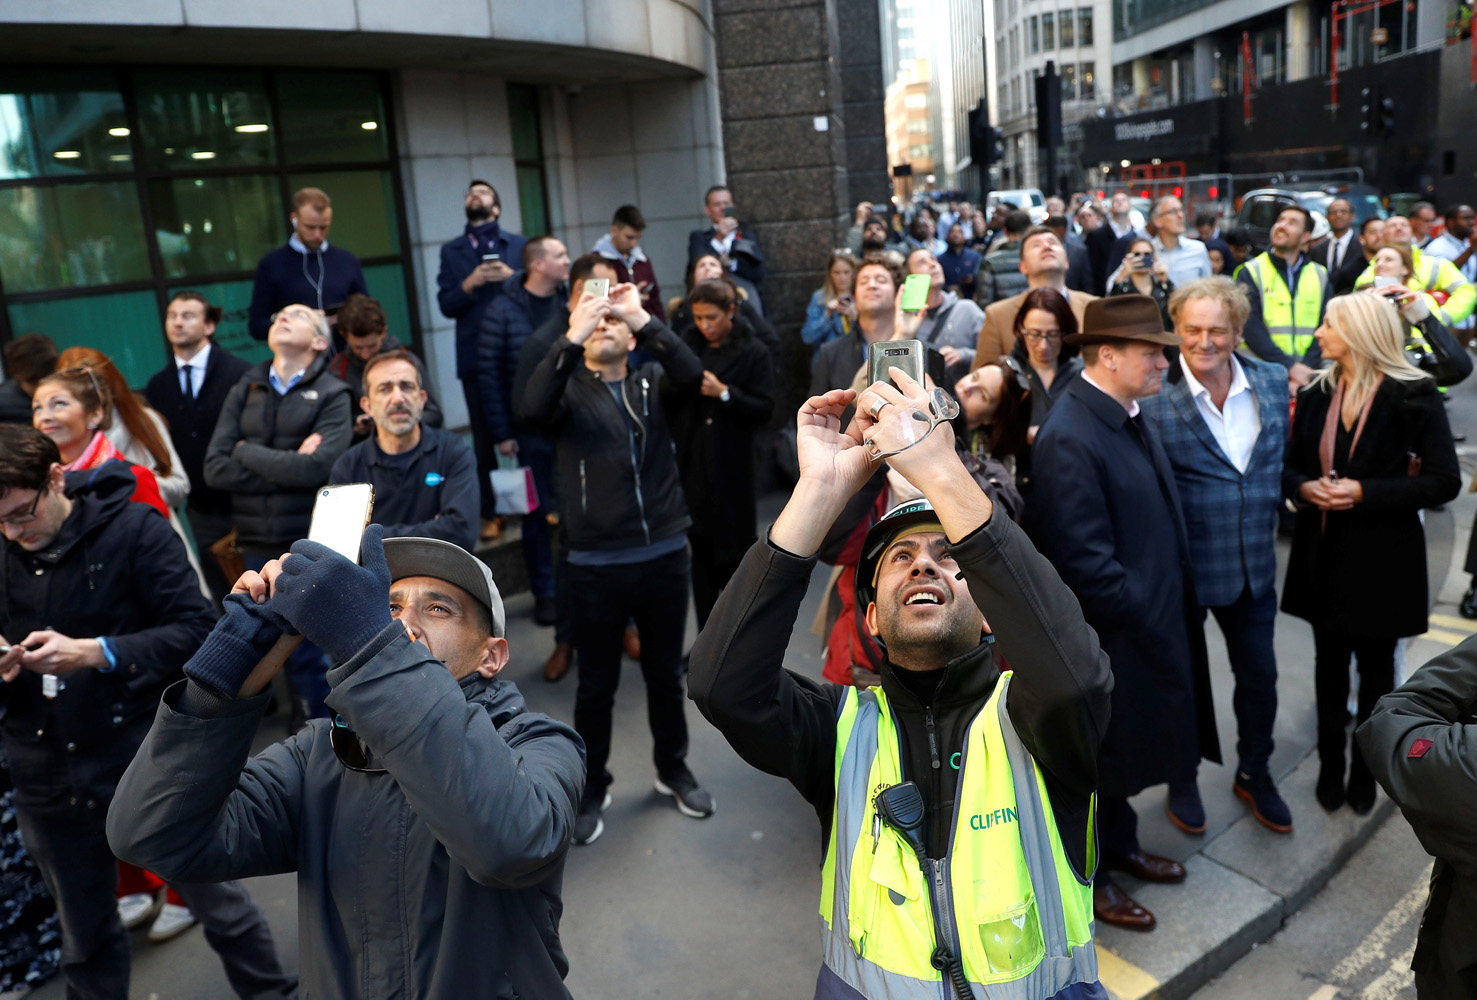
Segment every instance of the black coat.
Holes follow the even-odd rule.
[[[1186,529],[1172,471],[1162,446],[1142,415],[1136,423],[1145,437],[1142,445],[1122,406],[1081,377],[1073,379],[1042,425],[1031,451],[1033,489],[1026,508],[1025,527],[1078,599],[1111,662],[1115,679],[1112,719],[1101,748],[1099,790],[1106,795],[1130,796],[1143,788],[1188,776],[1201,758],[1221,762],[1200,610],[1196,604]]]
[[[41,675],[23,669],[15,681],[0,685],[0,722],[19,798],[33,808],[66,810],[69,798],[84,798],[92,808],[105,809],[115,786],[146,733],[163,689],[182,676],[181,669],[214,625],[215,613],[202,595],[182,541],[155,507],[130,501],[137,482],[126,464],[117,461],[67,475],[66,488],[75,508],[47,549],[29,553],[9,541],[0,545],[0,636],[17,643],[32,631],[48,627],[73,638],[106,638],[117,660],[111,672],[85,668],[61,676],[64,685],[54,700],[43,697]]]
[[[149,405],[166,419],[172,441],[191,484],[188,508],[205,514],[230,515],[232,507],[229,492],[211,488],[206,483],[204,468],[206,453],[222,408],[231,389],[251,366],[248,361],[232,354],[218,345],[212,344],[206,363],[204,377],[194,400],[186,400],[181,389],[179,371],[172,357],[163,369],[149,379],[144,392]]]
[[[748,328],[742,317],[735,317],[733,330],[721,346],[713,349],[695,328],[682,337],[704,366],[730,389],[728,402],[702,395],[697,387],[666,393],[665,402],[690,517],[689,533],[713,539],[717,560],[737,562],[757,538],[755,500],[753,432],[768,421],[773,412],[774,394],[773,364],[770,353]]]
[[[31,397],[21,387],[18,381],[13,378],[0,383],[0,423],[11,423],[32,426],[32,410]]]
[[[1349,510],[1324,512],[1308,504],[1300,504],[1282,599],[1282,610],[1322,626],[1361,636],[1392,638],[1423,634],[1427,629],[1428,598],[1425,539],[1419,509],[1451,501],[1461,489],[1460,472],[1446,415],[1433,381],[1404,382],[1386,377],[1377,390],[1362,435],[1349,460],[1334,471],[1361,484],[1364,499]],[[1319,442],[1333,387],[1317,383],[1299,392],[1283,472],[1284,495],[1294,499],[1302,483],[1320,477]],[[1419,474],[1411,475],[1411,455],[1420,456]]]
[[[740,298],[737,308],[737,316],[744,320],[752,333],[772,354],[775,359],[779,358],[782,348],[781,341],[772,324],[745,298]],[[670,313],[670,328],[685,340],[688,333],[696,329],[689,304],[683,299],[676,309]]]
[[[269,383],[270,359],[250,369],[228,394],[207,452],[205,467],[207,485],[231,492],[233,515],[243,549],[250,555],[274,558],[307,532],[317,488],[329,482],[331,467],[349,446],[351,434],[351,401],[347,385],[326,372],[326,359],[320,355],[286,394],[280,396]],[[323,441],[313,454],[298,454],[299,445],[313,432],[322,435]]]
[[[1367,269],[1369,262],[1364,253],[1362,241],[1356,234],[1351,240],[1340,266],[1337,271],[1330,271],[1329,276],[1332,294],[1339,295],[1352,291],[1358,278]],[[1315,262],[1327,267],[1332,242],[1331,238],[1308,252],[1308,257]]]

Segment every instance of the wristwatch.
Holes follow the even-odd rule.
[[[730,401],[731,394],[728,388],[725,388],[719,396],[720,401],[725,403]]]

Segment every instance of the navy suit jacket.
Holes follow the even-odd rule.
[[[731,258],[735,263],[734,273],[755,286],[761,283],[765,273],[764,258],[754,235],[740,228],[732,245]],[[711,226],[704,229],[691,231],[689,235],[688,261],[689,265],[703,254],[715,252],[710,241],[716,234],[716,228]]]
[[[195,400],[187,400],[182,392],[179,373],[172,356],[164,368],[149,379],[144,392],[149,405],[163,416],[167,423],[172,441],[192,485],[187,508],[209,514],[228,515],[233,511],[229,492],[211,488],[205,483],[204,464],[207,449],[228,393],[251,367],[249,362],[232,354],[217,344],[212,344],[206,363],[204,376]]]
[[[456,375],[459,380],[474,379],[477,375],[477,337],[486,308],[503,290],[503,282],[489,281],[480,286],[469,296],[460,285],[482,262],[482,253],[465,232],[441,246],[438,277],[438,305],[443,315],[456,321]],[[522,269],[522,251],[527,240],[521,235],[501,230],[492,245],[503,262],[515,271]]]
[[[1283,458],[1289,434],[1289,402],[1286,372],[1282,365],[1236,356],[1255,394],[1262,427],[1244,473],[1237,470],[1216,440],[1196,404],[1177,360],[1169,373],[1180,377],[1166,385],[1160,395],[1139,400],[1145,416],[1157,433],[1172,466],[1185,517],[1197,599],[1203,608],[1233,604],[1248,587],[1256,598],[1275,588],[1276,566],[1275,541],[1282,488]]]

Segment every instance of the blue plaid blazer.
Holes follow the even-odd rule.
[[[1198,409],[1177,360],[1168,374],[1176,377],[1159,395],[1138,400],[1146,418],[1154,426],[1172,466],[1184,513],[1198,601],[1203,608],[1232,604],[1248,586],[1257,598],[1275,586],[1276,563],[1274,546],[1281,495],[1283,459],[1289,435],[1289,397],[1285,367],[1236,355],[1255,394],[1262,427],[1245,472],[1239,472],[1223,452]]]

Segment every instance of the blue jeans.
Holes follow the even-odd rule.
[[[294,696],[302,700],[307,718],[327,718],[330,714],[326,706],[326,697],[329,692],[326,674],[331,665],[325,653],[310,641],[304,639],[290,655],[286,667],[288,682]],[[268,560],[247,553],[243,558],[247,569],[260,572]]]
[[[1277,605],[1275,587],[1269,587],[1261,597],[1253,598],[1248,587],[1232,604],[1211,608],[1226,639],[1228,655],[1234,678],[1233,704],[1238,726],[1237,752],[1240,770],[1251,776],[1266,774],[1274,745],[1273,730],[1277,707],[1277,668],[1273,639]]]

